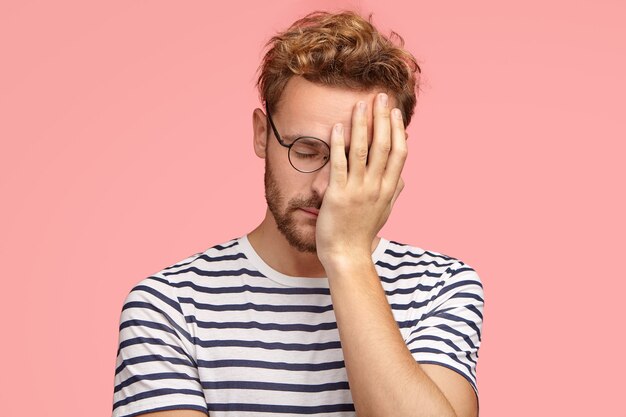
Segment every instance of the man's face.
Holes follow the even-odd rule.
[[[301,173],[293,168],[288,159],[288,149],[280,145],[271,131],[266,143],[265,162],[265,193],[268,207],[275,220],[277,228],[284,236],[291,246],[302,252],[316,252],[315,235],[316,220],[329,180],[331,162],[327,163],[321,170],[311,173]],[[357,102],[363,99],[368,105],[368,143],[372,141],[372,110],[374,97],[382,90],[362,92],[318,85],[307,81],[301,77],[292,77],[285,88],[278,107],[272,110],[272,116],[278,131],[285,142],[290,144],[297,136],[313,136],[329,143],[332,127],[340,121],[344,126],[344,136],[348,151],[350,141],[352,112]],[[390,95],[390,106],[395,106],[395,100]]]

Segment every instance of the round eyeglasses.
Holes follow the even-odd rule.
[[[302,136],[298,137],[290,144],[286,143],[279,134],[270,114],[269,107],[266,106],[267,116],[275,136],[280,145],[288,148],[288,158],[293,168],[300,172],[307,173],[311,173],[319,170],[324,167],[330,158],[330,148],[328,144],[322,140],[311,136]]]

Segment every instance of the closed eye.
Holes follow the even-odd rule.
[[[303,159],[319,157],[320,155],[321,154],[313,153],[303,153],[295,151],[293,153],[299,158]]]

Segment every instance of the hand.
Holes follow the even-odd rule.
[[[368,151],[367,106],[365,102],[358,102],[352,114],[352,129],[349,154],[346,159],[343,127],[340,123],[334,126],[331,136],[330,179],[316,223],[316,243],[318,257],[326,269],[334,262],[355,259],[371,258],[371,246],[374,239],[389,217],[392,207],[404,185],[400,176],[407,156],[406,137],[401,112],[397,108],[390,111],[386,94],[382,93],[375,98],[373,117],[373,141]]]

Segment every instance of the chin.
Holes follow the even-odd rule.
[[[300,252],[307,253],[316,253],[316,244],[315,237],[314,233],[308,233],[300,231],[300,233],[296,232],[292,229],[293,230],[285,231],[281,230],[287,241],[292,247]]]

